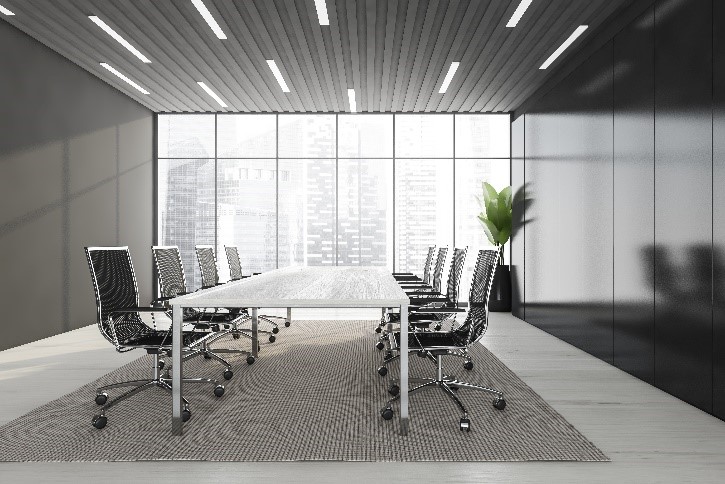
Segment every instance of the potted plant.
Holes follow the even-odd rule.
[[[483,211],[477,216],[482,225],[487,238],[491,244],[497,247],[500,252],[499,263],[495,272],[489,300],[489,311],[506,312],[511,311],[511,277],[509,267],[504,260],[504,248],[511,235],[512,227],[512,190],[509,185],[498,192],[488,182],[483,182],[483,199],[478,199]]]

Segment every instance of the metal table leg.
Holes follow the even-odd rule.
[[[252,356],[257,359],[258,353],[258,308],[252,308]]]
[[[178,436],[182,435],[182,429],[183,425],[182,418],[182,363],[182,320],[183,308],[174,305],[172,309],[172,434]]]
[[[400,427],[402,435],[406,435],[408,431],[409,416],[408,413],[408,305],[401,305],[400,310],[400,393]]]

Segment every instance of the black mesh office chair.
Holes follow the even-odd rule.
[[[416,282],[424,284],[430,284],[430,271],[433,258],[435,254],[435,246],[430,246],[428,250],[427,256],[425,260],[422,278],[412,273],[393,273],[393,276],[397,281],[402,282],[407,281],[412,282]]]
[[[183,319],[188,322],[194,322],[197,328],[207,328],[217,333],[203,340],[195,346],[193,351],[184,357],[184,361],[201,355],[206,359],[214,359],[226,367],[223,373],[224,378],[228,380],[232,378],[233,374],[230,363],[219,355],[224,353],[247,354],[247,364],[253,364],[255,359],[250,352],[238,349],[232,349],[210,348],[209,345],[225,335],[230,334],[237,323],[236,319],[240,317],[227,311],[217,312],[215,308],[184,308]],[[183,264],[178,247],[174,246],[153,246],[152,250],[159,278],[161,297],[157,300],[163,303],[178,296],[188,294]]]
[[[441,292],[441,287],[442,275],[447,257],[448,247],[440,247],[438,253],[431,283],[403,281],[399,281],[399,283],[404,290],[418,291],[425,290],[436,292]]]
[[[444,374],[443,365],[443,356],[450,355],[458,356],[462,352],[468,353],[470,347],[481,339],[488,327],[488,302],[494,273],[500,253],[496,250],[480,250],[474,271],[469,300],[469,310],[465,320],[460,326],[449,331],[419,331],[409,328],[409,345],[413,349],[435,358],[437,372],[434,378],[410,378],[410,383],[419,385],[409,390],[408,395],[414,395],[426,388],[438,387],[450,398],[454,401],[463,414],[460,420],[460,429],[470,431],[471,427],[468,412],[454,390],[469,389],[485,392],[494,395],[493,406],[502,411],[506,405],[503,393],[495,389],[460,381],[453,377]],[[399,399],[399,390],[392,385],[388,391],[395,394],[381,411],[381,416],[388,421],[395,416],[391,405]],[[392,335],[398,349],[400,342],[400,331]]]
[[[85,250],[90,271],[96,299],[98,327],[103,336],[114,345],[117,351],[124,352],[139,348],[144,349],[153,356],[152,378],[122,382],[104,386],[97,389],[95,402],[102,407],[100,413],[94,416],[92,423],[95,428],[102,429],[107,423],[106,410],[142,391],[156,387],[171,391],[171,377],[162,357],[169,355],[172,349],[171,320],[164,308],[152,307],[139,307],[139,294],[131,257],[128,247],[86,247]],[[192,324],[183,328],[183,346],[185,353],[191,346],[210,336],[211,332],[194,330]],[[220,398],[224,393],[224,387],[215,380],[202,378],[184,378],[184,383],[206,383],[214,385],[214,394]],[[109,401],[107,391],[114,388],[133,387],[132,389]],[[182,419],[186,422],[191,416],[188,401],[184,400]]]

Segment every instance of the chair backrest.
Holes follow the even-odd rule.
[[[430,246],[428,252],[425,263],[422,282],[425,284],[430,284],[431,270],[432,261],[435,254],[435,246]]]
[[[197,245],[195,248],[200,269],[202,281],[202,288],[211,287],[216,285],[219,281],[218,270],[217,271],[216,259],[213,247],[209,245]]]
[[[106,339],[117,345],[116,341],[125,341],[129,337],[148,330],[136,313],[130,313],[132,317],[124,317],[122,322],[118,322],[114,325],[116,336],[115,342],[109,319],[109,314],[117,310],[138,307],[139,303],[137,283],[128,247],[86,247],[85,250],[91,274],[97,305],[97,317],[99,329]]]
[[[483,336],[486,331],[488,323],[488,302],[491,291],[493,279],[500,255],[499,251],[495,249],[479,250],[478,256],[474,270],[469,297],[469,310],[465,321],[456,331],[461,335],[468,345],[477,341]]]
[[[464,266],[467,253],[467,247],[463,249],[454,248],[454,253],[451,262],[447,285],[447,289],[446,296],[450,304],[455,306],[458,303],[460,282]]]
[[[443,270],[445,263],[447,255],[448,247],[441,247],[438,252],[435,267],[433,273],[433,280],[431,285],[434,291],[440,292],[441,288],[441,282]]]
[[[152,250],[159,278],[161,297],[174,297],[178,294],[187,292],[186,280],[182,261],[179,250],[177,246],[153,246]]]
[[[242,269],[237,246],[225,246],[225,250],[227,259],[229,265],[230,273],[230,279],[234,281],[242,279]]]

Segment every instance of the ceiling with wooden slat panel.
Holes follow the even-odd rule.
[[[349,112],[347,89],[355,89],[359,112],[512,112],[532,95],[599,25],[628,4],[628,0],[534,0],[516,28],[505,27],[520,0],[327,0],[330,26],[319,26],[314,0],[203,0],[228,38],[218,39],[189,0],[2,0],[2,4],[17,15],[2,18],[155,112]],[[151,60],[150,65],[141,62],[88,19],[88,15],[97,15]],[[539,65],[582,23],[590,27],[548,70],[539,70]],[[99,65],[106,62],[151,92],[144,96]],[[266,63],[267,59],[274,59],[291,90],[284,94]],[[446,94],[438,93],[451,61],[461,63]],[[196,82],[203,81],[225,101],[229,108],[221,108]]]

